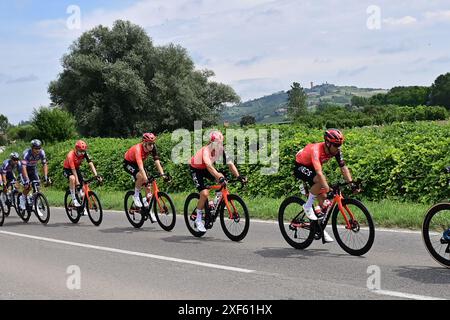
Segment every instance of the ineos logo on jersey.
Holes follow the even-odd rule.
[[[302,173],[309,177],[310,175],[311,177],[312,171],[305,167],[301,167],[301,169]]]

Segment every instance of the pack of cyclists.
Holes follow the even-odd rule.
[[[360,192],[358,185],[353,182],[350,171],[345,162],[341,148],[345,140],[343,133],[336,129],[327,129],[324,134],[324,142],[308,144],[298,151],[294,159],[294,176],[309,187],[308,199],[303,206],[304,213],[310,221],[316,221],[326,208],[329,195],[330,187],[321,166],[332,158],[336,160],[344,178],[351,186],[354,193]],[[207,232],[202,220],[209,193],[208,182],[227,184],[224,174],[216,169],[215,164],[219,161],[228,166],[231,173],[243,184],[247,183],[247,177],[241,176],[233,161],[225,152],[223,134],[219,131],[210,132],[208,143],[195,153],[188,164],[193,183],[199,194],[196,210],[195,228],[200,232]],[[19,203],[20,208],[24,209],[33,182],[40,182],[40,177],[38,173],[38,164],[43,165],[44,183],[50,184],[47,159],[40,140],[35,139],[30,142],[30,147],[25,150],[21,160],[19,153],[13,152],[2,164],[0,170],[0,186],[5,192],[10,184],[15,184],[16,188],[22,187]],[[164,171],[156,144],[157,138],[154,133],[144,133],[140,142],[129,148],[123,156],[123,169],[130,175],[134,182],[134,207],[139,208],[150,206],[146,199],[151,199],[151,186],[144,162],[151,156],[158,172],[165,181],[170,181],[170,178]],[[83,176],[80,170],[81,165],[85,159],[96,179],[103,180],[98,174],[95,166],[87,151],[89,147],[85,141],[79,139],[73,149],[69,151],[63,164],[63,175],[68,181],[68,187],[75,207],[81,207],[76,195],[81,189],[83,182]],[[327,232],[323,230],[323,238],[325,243],[335,241]],[[147,197],[140,197],[142,188],[145,188]],[[152,210],[149,217],[155,222],[156,218]],[[450,173],[450,167],[446,169]],[[317,201],[318,205],[314,206]]]

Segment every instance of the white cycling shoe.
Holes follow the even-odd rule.
[[[328,243],[334,242],[334,240],[324,229],[323,233],[323,237],[325,242]]]
[[[135,207],[139,208],[143,208],[141,207],[143,206],[140,200],[140,197],[138,196],[133,196],[134,202]]]
[[[206,232],[206,230],[204,224],[202,220],[196,220],[195,223],[195,225],[198,231],[202,232]]]
[[[318,220],[317,216],[316,216],[313,208],[312,207],[310,208],[305,208],[304,204],[303,207],[303,208],[306,215],[310,220],[314,221]]]
[[[81,207],[81,205],[76,198],[71,200],[73,201],[72,202],[75,207]]]

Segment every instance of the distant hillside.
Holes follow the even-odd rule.
[[[286,106],[288,101],[288,96],[287,92],[283,91],[274,94],[242,103],[238,105],[226,108],[222,114],[222,120],[234,123],[238,123],[243,115],[253,115],[258,123],[273,123],[285,121],[287,112]],[[325,83],[309,89],[305,88],[308,98],[308,107],[313,110],[318,105],[322,103],[327,103],[339,105],[344,105],[349,104],[353,95],[367,97],[380,93],[387,93],[389,90],[366,88],[358,88],[354,86],[337,86]]]

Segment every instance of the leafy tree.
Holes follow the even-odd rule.
[[[351,101],[351,105],[354,106],[364,106],[368,104],[368,99],[364,97],[358,96],[352,96]]]
[[[307,96],[300,84],[295,81],[291,86],[291,90],[288,91],[288,103],[287,107],[288,111],[288,116],[295,121],[299,119],[302,116],[307,114]]]
[[[241,118],[240,125],[241,127],[249,125],[252,125],[256,123],[256,120],[254,116],[248,115],[246,115]]]
[[[161,47],[155,47],[151,40],[142,28],[127,21],[117,20],[111,29],[102,26],[98,26],[82,35],[71,47],[69,53],[63,57],[63,71],[56,80],[50,84],[49,91],[52,101],[56,104],[60,105],[76,117],[78,128],[81,134],[91,136],[100,136],[121,137],[132,136],[144,130],[160,132],[181,127],[192,128],[194,120],[204,120],[207,125],[214,124],[218,119],[217,113],[224,104],[239,102],[239,98],[231,88],[222,84],[208,81],[215,74],[211,71],[197,71],[192,60],[184,48],[172,44]]]
[[[0,114],[0,134],[4,134],[6,132],[10,125],[7,117],[2,114]]]
[[[431,88],[429,105],[437,105],[445,107],[450,110],[450,73],[446,73],[446,74],[438,76]]]
[[[31,121],[33,127],[35,131],[36,137],[47,142],[62,141],[70,139],[74,137],[76,132],[75,127],[75,121],[71,114],[57,107],[48,108],[46,107],[42,107],[34,110]]]

